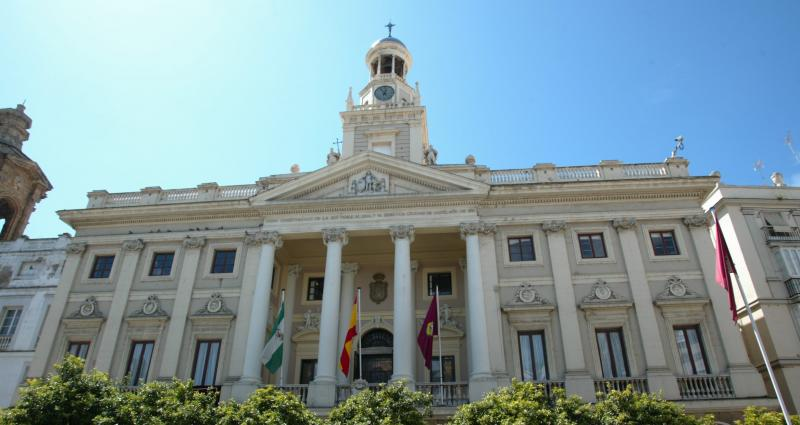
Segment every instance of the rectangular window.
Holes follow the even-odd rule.
[[[80,341],[82,342],[69,342],[67,353],[80,358],[86,360],[88,354],[88,350],[90,346],[90,342]]]
[[[583,259],[600,258],[606,258],[607,256],[604,241],[603,233],[596,233],[594,234],[579,234],[578,237],[580,246],[581,256]]]
[[[456,382],[455,367],[455,356],[441,356],[441,363],[445,366],[440,368],[440,357],[435,355],[432,359],[432,366],[430,372],[430,382],[435,383],[440,382],[440,376],[443,383],[444,382]],[[444,375],[440,375],[442,371]]]
[[[219,340],[202,340],[197,342],[196,350],[193,369],[193,376],[194,386],[203,387],[214,386],[221,341]]]
[[[108,278],[111,272],[115,256],[113,255],[104,255],[102,256],[97,256],[95,257],[91,272],[89,277],[94,279],[97,278]]]
[[[523,381],[545,381],[549,379],[547,363],[546,350],[543,331],[537,331],[535,332],[521,332],[518,334],[522,374]]]
[[[168,252],[164,253],[154,253],[149,276],[169,276],[172,268],[174,256],[174,252]]]
[[[653,249],[654,255],[660,256],[673,255],[679,255],[679,251],[677,245],[674,233],[673,231],[650,231],[650,237]]]
[[[453,295],[452,278],[452,274],[449,272],[438,272],[436,273],[428,273],[428,295],[431,296],[435,295],[437,286],[438,287],[439,295]]]
[[[322,300],[323,295],[324,283],[324,277],[311,277],[308,281],[308,290],[306,300],[309,301],[318,301]]]
[[[511,262],[530,261],[535,261],[535,255],[533,241],[532,237],[529,236],[525,237],[509,237],[508,240],[509,259]]]
[[[622,330],[620,327],[619,329],[597,330],[596,335],[603,376],[606,378],[613,378],[628,377],[629,375]]]
[[[151,359],[154,347],[154,341],[135,341],[132,343],[127,370],[127,374],[129,378],[129,384],[132,386],[138,386],[141,382],[146,382]]]
[[[212,265],[211,272],[212,274],[231,273],[233,272],[234,268],[236,254],[236,250],[215,250]]]
[[[674,328],[674,332],[679,353],[684,372],[688,375],[701,375],[710,373],[700,334],[700,330],[698,326],[690,326],[686,327],[678,327]]]
[[[300,384],[303,385],[309,384],[314,378],[316,373],[317,359],[302,359],[300,367]]]
[[[17,326],[22,313],[22,309],[18,308],[14,308],[10,309],[6,309],[3,317],[2,324],[0,324],[0,336],[13,336],[15,332]]]

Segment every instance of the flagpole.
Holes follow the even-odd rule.
[[[285,361],[281,361],[281,366],[279,378],[279,386],[283,386],[284,374],[284,369]],[[281,289],[281,295],[279,309],[284,308],[284,315],[285,313],[285,308],[284,304],[285,298],[285,289]],[[285,354],[286,341],[283,342],[281,349]],[[282,324],[285,326],[285,316]],[[281,331],[285,336],[285,332],[282,332],[282,330],[278,330]],[[290,324],[291,327],[291,321]]]
[[[361,336],[361,288],[359,287],[357,291],[357,330],[358,342],[359,364],[359,380],[363,380],[362,369],[363,362],[362,361]]]
[[[443,406],[444,404],[444,397],[443,374],[443,366],[441,340],[441,329],[439,303],[440,305],[439,296],[439,289],[437,284],[435,288],[436,296],[436,303],[437,315],[436,319],[437,329],[438,345],[439,353],[440,369],[439,373],[440,377],[440,397]]]
[[[792,422],[779,387],[770,361],[763,342],[756,322],[753,316],[751,308],[738,275],[734,270],[732,274],[736,283],[746,309],[755,338],[769,376],[783,415],[787,425],[792,425]],[[711,211],[714,217],[715,225],[718,226],[720,225],[714,208]],[[732,264],[734,259],[729,257]],[[721,229],[718,230],[721,234]]]

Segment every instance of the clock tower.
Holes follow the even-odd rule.
[[[354,102],[352,90],[348,95],[346,103],[346,111],[340,113],[343,125],[343,150],[341,155],[345,158],[366,151],[373,151],[422,164],[434,161],[425,159],[429,148],[425,107],[420,104],[420,96],[418,84],[413,87],[407,83],[406,78],[413,64],[412,56],[404,44],[390,34],[393,24],[388,23],[389,33],[388,37],[376,41],[367,52],[365,60],[370,76],[369,81],[358,94],[358,101]]]

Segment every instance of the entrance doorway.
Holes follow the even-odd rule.
[[[359,352],[355,353],[355,368],[354,375],[355,379],[361,379],[360,372],[363,372],[363,379],[370,383],[385,383],[389,381],[393,373],[393,335],[389,331],[382,329],[375,329],[364,334],[361,340],[360,357],[363,362],[363,366],[359,369]]]

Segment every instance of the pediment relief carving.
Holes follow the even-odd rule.
[[[612,307],[621,307],[632,306],[632,302],[617,294],[603,279],[598,279],[593,285],[589,293],[582,300],[580,307],[582,309],[603,308]]]

